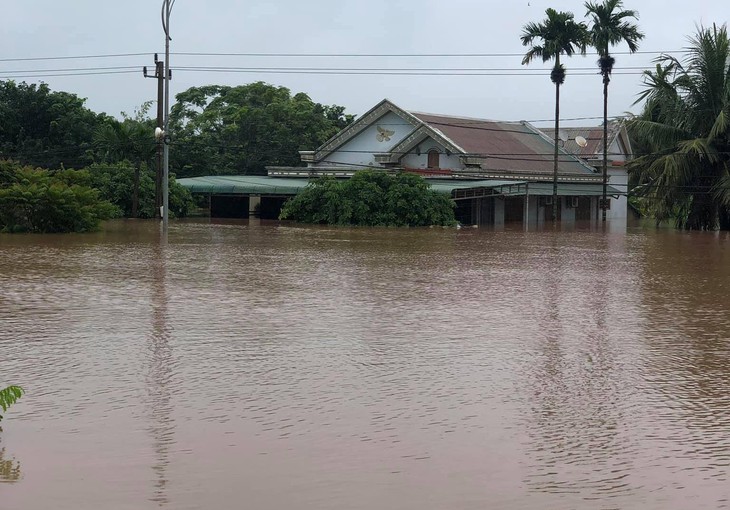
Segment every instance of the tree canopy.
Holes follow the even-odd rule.
[[[322,105],[313,101],[304,93],[292,94],[288,88],[257,82],[251,84],[232,87],[215,85],[191,88],[177,95],[177,101],[171,110],[171,132],[173,136],[171,153],[172,165],[178,177],[218,174],[266,174],[265,165],[301,166],[299,151],[316,148],[352,121],[352,116],[344,114],[344,107]]]
[[[61,170],[53,172],[21,165],[7,161],[0,161],[0,231],[49,233],[68,232],[83,232],[97,229],[100,221],[113,217],[118,212],[112,204],[101,197],[99,191],[89,186],[89,177],[88,172],[72,170]]]
[[[61,166],[79,168],[93,162],[92,145],[92,135],[97,126],[109,117],[93,112],[85,106],[85,100],[71,93],[51,91],[47,84],[18,84],[13,81],[0,81],[0,158],[13,159],[32,166],[47,168],[57,168]]]
[[[703,230],[730,229],[730,43],[726,26],[701,27],[691,40],[684,60],[669,56],[659,57],[656,71],[645,71],[645,90],[639,95],[639,101],[646,100],[642,114],[628,124],[632,134],[646,153],[630,163],[629,170],[639,185],[635,189],[657,221],[673,219],[678,228]]]
[[[368,226],[413,226],[452,225],[456,223],[454,213],[454,204],[448,195],[432,190],[426,180],[414,174],[405,173],[391,174],[376,170],[357,171],[352,178],[343,180],[326,177],[315,179],[300,193],[286,203],[282,210],[281,219],[290,219],[305,223]]]

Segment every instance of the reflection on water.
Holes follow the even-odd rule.
[[[21,479],[21,472],[20,463],[13,458],[6,458],[6,452],[4,448],[0,448],[0,483],[11,483],[16,482]]]
[[[155,461],[152,467],[154,474],[154,494],[150,500],[162,506],[168,505],[169,501],[166,490],[170,448],[174,441],[174,420],[172,416],[172,396],[170,386],[173,382],[175,362],[172,350],[169,344],[170,331],[167,325],[168,303],[166,291],[166,269],[167,241],[161,233],[158,240],[153,241],[149,274],[152,317],[152,326],[149,338],[149,368],[145,382],[148,391],[147,404],[149,416],[149,428],[153,443]]]
[[[0,366],[2,377],[29,390],[5,421],[4,443],[23,464],[23,479],[3,487],[3,509],[148,508],[286,508],[581,508],[730,508],[727,486],[730,469],[730,303],[730,238],[721,234],[690,234],[655,230],[542,232],[435,229],[353,229],[300,227],[265,223],[173,223],[167,243],[152,222],[116,222],[103,232],[80,236],[0,236]],[[0,481],[19,470],[19,462],[0,459]]]

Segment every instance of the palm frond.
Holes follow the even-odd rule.
[[[11,386],[0,390],[0,408],[5,412],[13,404],[24,394],[24,390],[19,386]],[[2,415],[0,415],[0,421],[3,419]]]

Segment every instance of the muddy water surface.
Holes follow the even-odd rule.
[[[7,413],[0,436],[0,507],[5,510],[294,508],[301,509],[593,509],[626,508],[669,510],[730,508],[730,238],[726,235],[631,229],[627,233],[487,231],[474,229],[372,230],[237,224],[174,223],[165,244],[152,223],[118,222],[97,234],[58,236],[0,236],[0,383],[22,384],[29,393]]]

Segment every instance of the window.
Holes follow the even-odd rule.
[[[433,149],[428,152],[428,168],[438,168],[440,167],[439,160],[439,153],[437,150]]]

